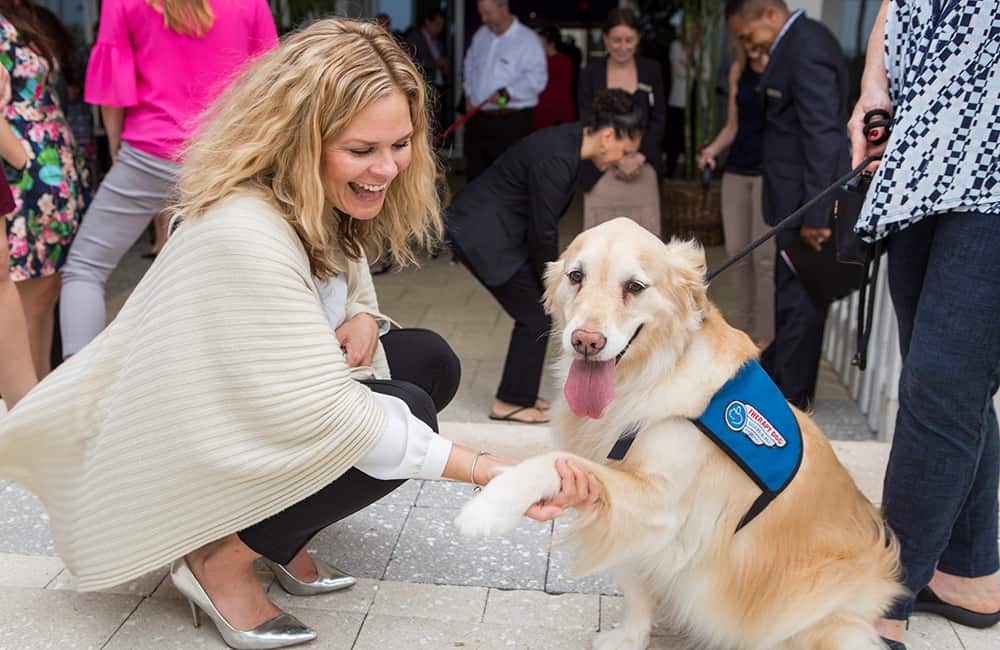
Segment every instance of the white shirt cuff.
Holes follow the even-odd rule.
[[[386,394],[372,393],[386,415],[387,424],[386,429],[376,443],[356,464],[356,468],[374,478],[382,480],[403,479],[440,479],[452,449],[452,442],[440,436],[413,414],[401,399]]]

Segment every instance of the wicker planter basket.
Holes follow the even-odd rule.
[[[723,244],[723,237],[720,190],[717,184],[713,184],[706,193],[700,183],[680,180],[666,179],[663,184],[663,237],[665,241],[672,237],[687,239],[695,239],[701,242],[703,246],[717,246]]]

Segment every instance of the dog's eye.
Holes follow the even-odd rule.
[[[638,294],[647,288],[645,285],[637,281],[632,280],[625,283],[624,290],[625,288],[626,293],[633,294]]]
[[[574,269],[567,273],[567,277],[572,284],[580,284],[582,281],[584,276],[582,271],[578,269]]]

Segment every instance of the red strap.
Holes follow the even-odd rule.
[[[489,98],[487,98],[451,125],[435,139],[435,143],[439,143],[445,139],[450,134],[469,120],[489,102]]]

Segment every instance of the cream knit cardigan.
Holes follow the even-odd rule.
[[[84,591],[108,587],[138,577],[204,544],[243,529],[311,495],[341,475],[368,451],[387,427],[385,417],[358,376],[388,378],[388,368],[380,346],[373,369],[349,369],[318,299],[304,248],[291,226],[263,201],[243,195],[220,203],[202,218],[181,225],[114,320],[101,335],[32,390],[0,424],[0,478],[16,480],[37,495],[46,507],[57,551]],[[366,262],[349,263],[347,319],[363,311],[380,317]]]

